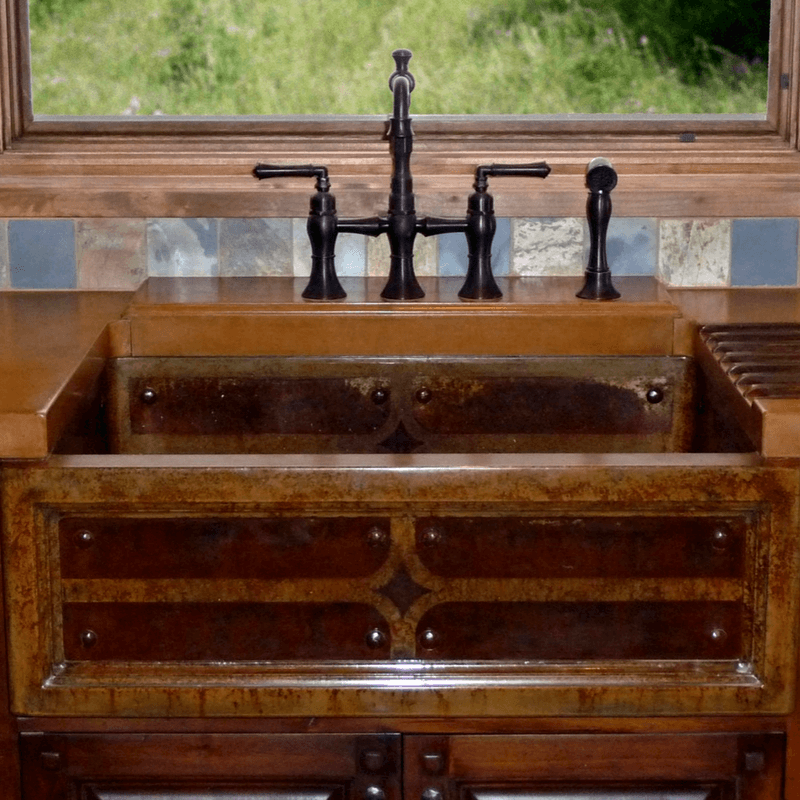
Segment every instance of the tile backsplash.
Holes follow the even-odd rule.
[[[0,219],[0,289],[134,289],[146,276],[308,276],[310,269],[310,249],[304,219],[157,218],[151,219]],[[655,275],[673,286],[798,286],[798,218],[694,219],[611,218],[606,249],[613,275]],[[495,275],[547,276],[552,275],[581,276],[586,266],[589,242],[588,227],[583,218],[498,219],[492,259]],[[389,251],[386,236],[372,238],[344,233],[337,238],[337,272],[343,276],[388,275]],[[464,276],[467,262],[466,238],[459,233],[427,238],[418,235],[415,244],[415,268],[418,275]]]

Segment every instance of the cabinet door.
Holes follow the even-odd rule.
[[[782,734],[756,735],[716,734],[599,734],[559,735],[470,735],[443,737],[427,736],[407,737],[405,749],[405,800],[780,800],[784,742]]]
[[[399,735],[362,736],[327,734],[240,735],[236,734],[109,734],[68,734],[64,735],[22,734],[21,743],[24,796],[27,800],[399,800]]]

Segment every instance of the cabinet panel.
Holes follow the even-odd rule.
[[[171,603],[145,602],[141,603],[64,603],[63,608],[64,642],[65,657],[71,661],[241,661],[354,659],[365,660],[389,657],[389,626],[377,610],[367,605],[352,603]]]
[[[363,517],[312,518],[295,516],[194,518],[114,515],[85,517],[65,516],[59,522],[61,574],[65,578],[162,579],[222,579],[358,578],[371,574],[385,561],[389,548],[389,520],[385,518]]]
[[[414,736],[405,738],[405,780],[406,800],[781,800],[784,739],[781,734],[593,734],[532,735]]]
[[[341,800],[342,793],[336,789],[307,790],[301,789],[283,790],[275,788],[254,788],[232,789],[219,788],[209,791],[203,789],[169,788],[138,788],[128,789],[96,787],[86,787],[86,800]]]
[[[229,734],[109,734],[23,734],[20,741],[25,800],[363,800],[380,796],[388,800],[400,800],[400,736],[393,734],[368,735],[308,734],[249,735]]]
[[[417,637],[422,652],[430,659],[487,659],[604,660],[629,659],[733,659],[742,657],[742,621],[744,609],[740,603],[682,602],[546,602],[440,603],[420,618]]]
[[[517,716],[529,709],[542,716],[785,713],[793,703],[797,566],[797,470],[786,468],[711,466],[680,471],[628,464],[566,469],[540,462],[455,464],[428,466],[400,459],[353,466],[353,460],[243,456],[206,461],[181,455],[108,462],[105,457],[57,457],[44,464],[7,466],[4,471],[5,573],[9,620],[12,708],[24,715],[189,717],[294,716],[300,706],[308,716]]]
[[[685,786],[653,785],[649,787],[626,788],[612,785],[597,789],[558,787],[517,791],[500,789],[468,790],[464,793],[466,800],[724,800],[724,788],[719,786]]]
[[[745,568],[745,550],[747,530],[754,522],[753,515],[742,514],[727,516],[703,515],[572,515],[564,513],[556,517],[486,516],[482,517],[422,517],[415,521],[417,554],[422,564],[435,575],[452,578],[473,577],[504,578],[654,578],[691,577],[730,578],[741,577]]]

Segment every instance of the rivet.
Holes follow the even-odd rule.
[[[86,529],[81,529],[75,533],[75,541],[78,546],[85,549],[91,546],[94,542],[94,536],[92,532]]]
[[[421,542],[426,547],[432,547],[438,545],[441,541],[443,537],[441,530],[435,527],[428,527],[423,530],[421,534]]]
[[[714,628],[710,633],[710,637],[713,642],[720,644],[724,642],[727,638],[727,633],[724,629],[720,628]]]
[[[721,526],[714,529],[711,535],[712,545],[715,550],[726,550],[730,542],[730,535],[727,529]]]
[[[370,528],[367,532],[366,536],[368,544],[373,547],[377,547],[385,545],[388,539],[388,534],[384,529],[377,525]]]
[[[421,793],[422,800],[443,800],[443,794],[441,790],[435,787],[428,787]]]
[[[151,405],[155,403],[158,399],[158,395],[156,391],[150,387],[146,387],[141,393],[140,398],[143,403],[147,405]]]
[[[385,800],[386,796],[384,790],[380,787],[375,785],[371,785],[366,788],[364,792],[364,796],[365,800]]]
[[[419,639],[421,645],[426,649],[433,649],[440,643],[440,636],[435,630],[428,628],[421,632]]]
[[[373,649],[377,649],[384,646],[387,640],[386,634],[378,628],[374,628],[367,632],[365,639],[367,646]]]
[[[664,393],[662,389],[654,387],[647,391],[646,396],[647,402],[651,404],[657,404],[661,402],[664,398]]]
[[[372,402],[377,405],[381,405],[385,403],[389,398],[389,393],[388,389],[384,388],[377,388],[372,392],[371,397]]]
[[[98,638],[96,633],[90,629],[86,629],[80,633],[80,639],[81,643],[84,648],[89,649],[95,646]]]
[[[423,387],[418,390],[415,395],[418,402],[423,404],[427,404],[432,398],[432,393],[430,389]]]

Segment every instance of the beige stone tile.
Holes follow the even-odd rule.
[[[524,218],[512,220],[512,241],[510,274],[529,276],[580,276],[585,272],[586,266],[584,262],[584,223],[581,218]]]
[[[147,276],[147,241],[146,237],[147,223],[146,219],[81,219],[76,222],[76,249],[78,289],[131,289],[137,287]]]
[[[414,271],[417,276],[436,276],[438,272],[438,255],[437,236],[427,237],[417,235],[414,242]],[[388,276],[390,267],[391,255],[388,237],[384,235],[376,237],[367,237],[367,274],[371,276]]]
[[[705,219],[687,220],[661,220],[659,228],[659,275],[666,284],[676,286],[725,286],[729,284],[731,256],[731,220]]]

